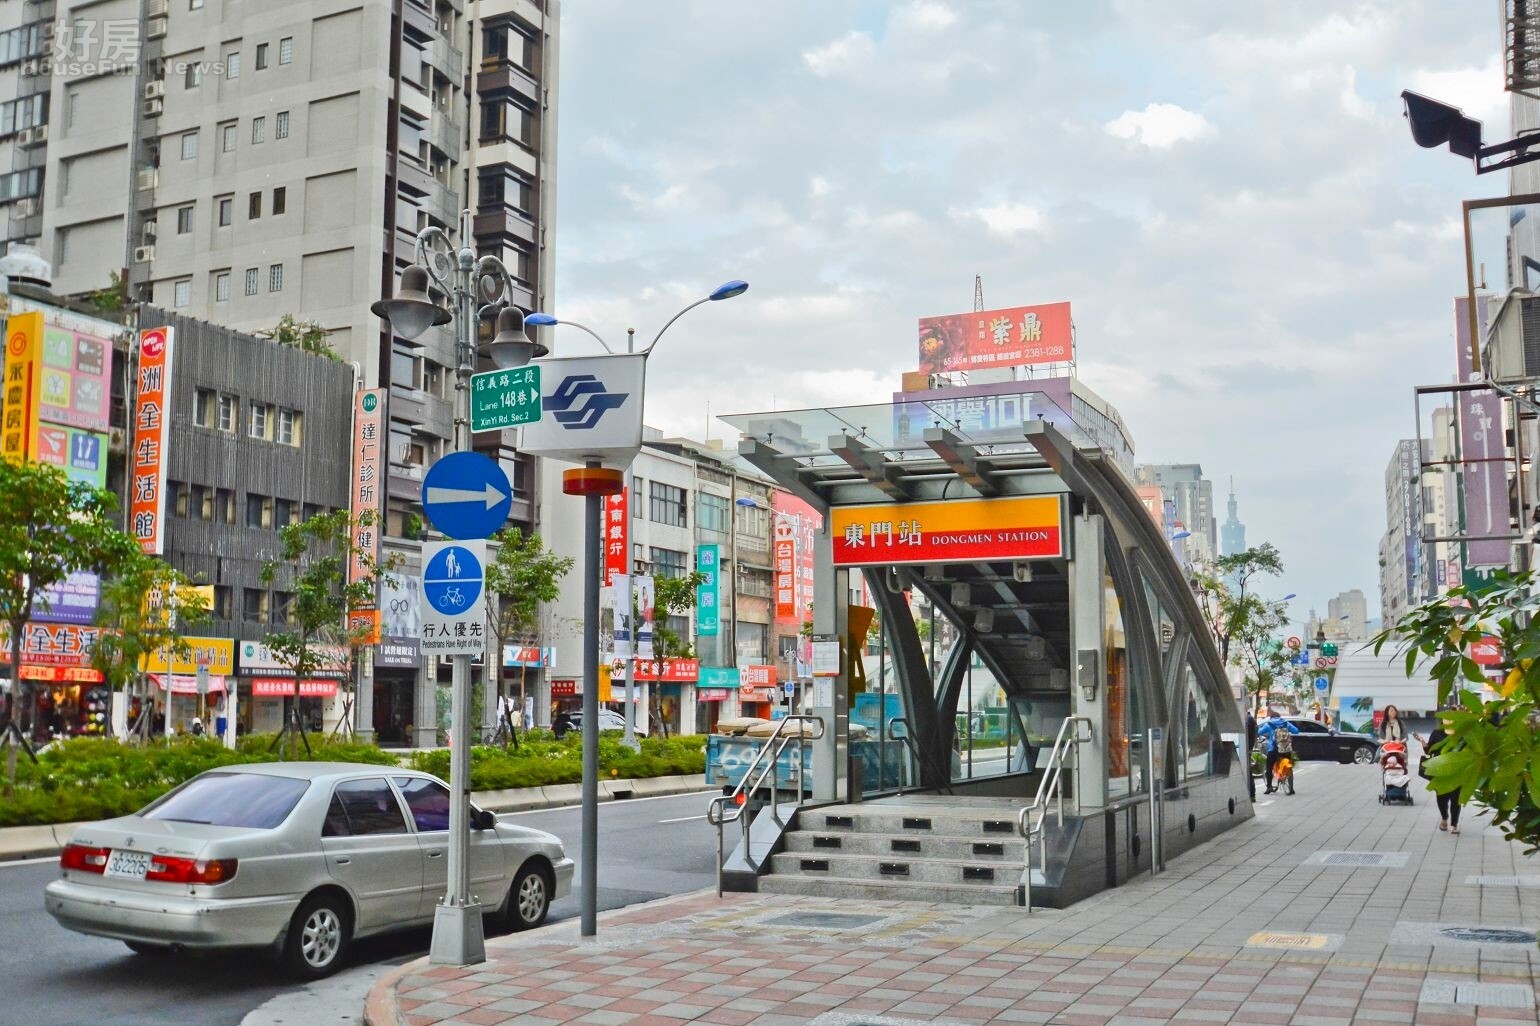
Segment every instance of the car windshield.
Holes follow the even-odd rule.
[[[310,785],[310,781],[261,774],[237,773],[210,773],[198,777],[146,807],[139,815],[148,819],[262,829],[273,829],[283,823]]]

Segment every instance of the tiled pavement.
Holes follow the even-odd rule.
[[[1540,925],[1540,860],[1524,857],[1479,816],[1468,816],[1462,836],[1439,833],[1430,795],[1411,808],[1377,805],[1377,769],[1310,764],[1300,769],[1299,794],[1259,806],[1257,820],[1169,863],[1168,869],[1060,912],[757,895],[692,894],[601,916],[597,938],[582,941],[575,920],[488,943],[489,962],[460,970],[413,963],[375,987],[367,1015],[372,1025],[679,1026],[687,1022],[728,1026],[863,1026],[867,1024],[1149,1024],[1171,1022],[1332,1026],[1349,1023],[1483,1024],[1540,1022],[1534,1002],[1540,947],[1501,934],[1441,933],[1461,926],[1533,931]],[[1323,852],[1404,853],[1403,869],[1331,864]],[[1274,947],[1260,946],[1258,933],[1282,934]],[[1511,878],[1484,886],[1466,881],[1475,876]]]

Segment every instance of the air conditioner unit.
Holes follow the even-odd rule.
[[[16,137],[17,144],[24,147],[32,145],[32,138],[33,132],[31,128],[19,130]]]
[[[149,18],[146,23],[146,38],[151,39],[163,38],[167,33],[168,18],[164,16]]]
[[[38,215],[41,211],[40,202],[35,198],[26,198],[18,201],[12,205],[13,214],[18,217],[26,218]]]
[[[143,95],[145,100],[160,98],[164,96],[165,92],[165,82],[157,80],[153,80],[144,84]]]
[[[1484,345],[1483,364],[1491,380],[1506,383],[1521,383],[1540,378],[1540,295],[1521,289],[1513,289],[1501,300],[1491,318]]]
[[[163,111],[164,100],[157,98],[143,101],[142,108],[142,113],[143,117],[148,118],[159,117]]]
[[[155,258],[155,247],[152,245],[144,245],[136,248],[134,252],[134,263],[146,263],[153,262]]]
[[[139,169],[137,176],[137,186],[139,190],[152,190],[158,187],[158,169]]]
[[[41,144],[46,142],[48,138],[48,125],[42,124],[34,127],[32,131],[32,138],[33,144]]]
[[[41,62],[35,59],[24,61],[21,66],[21,74],[29,76],[35,76],[39,74],[41,69]]]
[[[151,18],[164,17],[169,14],[169,0],[147,0],[145,11],[146,16]]]
[[[150,244],[154,242],[158,234],[158,221],[151,220],[144,223],[142,227],[142,236],[145,243]]]

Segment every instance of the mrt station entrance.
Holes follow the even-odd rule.
[[[809,729],[800,730],[806,768],[788,804],[784,782],[763,805],[750,801],[724,832],[724,887],[1059,907],[1120,882],[1252,816],[1242,762],[1232,744],[1243,728],[1219,655],[1164,531],[1145,510],[1123,468],[1044,395],[1023,392],[1018,401],[1036,416],[1007,430],[964,430],[916,402],[728,417],[743,434],[739,456],[818,509],[825,521],[817,540],[813,638],[842,646],[814,683]],[[866,661],[864,682],[852,679],[850,622],[856,571],[881,629],[880,655]],[[784,743],[761,758],[795,762]]]

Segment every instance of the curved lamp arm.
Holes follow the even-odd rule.
[[[686,313],[698,306],[711,301],[711,297],[703,297],[680,310],[667,321],[654,338],[641,353],[648,354],[671,325]]]
[[[433,260],[429,259],[430,244],[440,248],[452,258],[455,253],[454,245],[446,232],[439,227],[430,225],[419,233],[416,242],[417,263],[424,268],[433,282],[447,295],[454,296],[455,286],[438,273]]]
[[[592,336],[609,355],[616,355],[614,350],[595,331],[580,323],[567,320],[563,320],[542,312],[531,312],[525,319],[526,325],[537,327],[563,325],[576,328]]]

